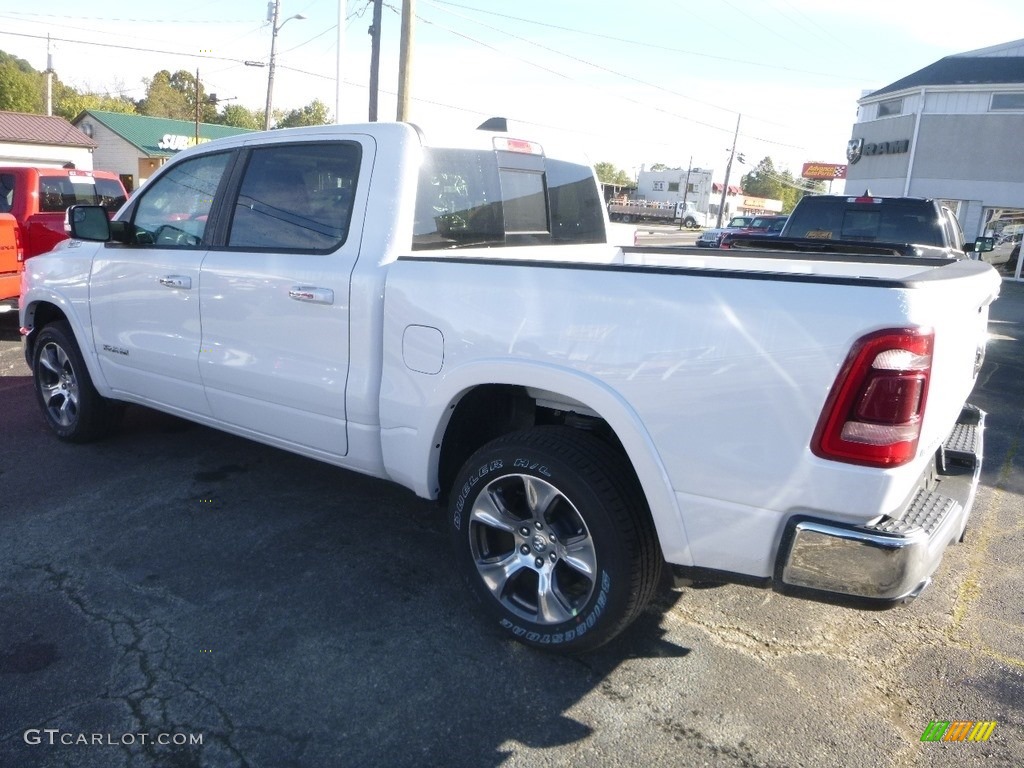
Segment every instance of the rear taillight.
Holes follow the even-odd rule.
[[[13,229],[14,235],[14,240],[16,252],[16,259],[19,263],[24,262],[25,258],[24,250],[21,238],[20,226],[16,225]]]
[[[916,453],[927,397],[931,370],[934,332],[926,329],[890,329],[867,335],[854,344],[830,392],[813,437],[811,447],[814,454],[822,458],[877,467],[899,466],[912,460]]]

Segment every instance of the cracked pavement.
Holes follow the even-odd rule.
[[[64,445],[48,435],[36,406],[12,316],[0,316],[0,451],[0,765],[86,768],[228,766],[725,766],[1024,766],[1024,487],[1020,441],[1024,425],[1024,285],[1007,283],[991,315],[992,340],[973,401],[989,412],[985,472],[966,542],[948,550],[935,581],[916,602],[890,611],[866,612],[808,602],[749,587],[707,585],[663,595],[617,643],[578,659],[545,656],[519,646],[488,625],[454,570],[443,518],[434,506],[399,488],[138,408],[130,408],[119,435],[91,446]],[[985,743],[923,743],[919,738],[931,720],[995,720],[999,724]],[[115,743],[60,744],[60,735],[89,737],[100,733]],[[156,744],[157,734],[202,737],[202,744]],[[43,743],[25,743],[34,728]]]

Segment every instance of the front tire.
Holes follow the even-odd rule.
[[[72,331],[66,322],[58,322],[44,326],[34,344],[32,369],[36,395],[45,419],[57,437],[68,442],[83,443],[98,439],[108,434],[116,422],[118,408],[116,404],[99,395],[93,384]]]
[[[662,561],[648,511],[638,485],[624,456],[593,435],[567,428],[547,427],[509,435],[484,446],[467,461],[456,479],[451,496],[449,522],[457,559],[466,579],[500,627],[525,644],[563,653],[577,653],[601,646],[623,631],[644,609],[658,586]]]
[[[691,217],[685,219],[684,224],[686,228],[696,228],[697,224],[696,220]]]

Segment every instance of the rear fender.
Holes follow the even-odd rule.
[[[485,360],[462,366],[445,374],[429,391],[419,387],[418,397],[381,398],[381,434],[384,463],[390,477],[426,498],[437,498],[439,494],[438,479],[441,448],[451,416],[458,402],[470,391],[484,385],[522,386],[543,405],[554,405],[586,415],[595,415],[607,423],[622,445],[644,491],[666,560],[674,564],[693,565],[683,520],[667,472],[649,432],[631,406],[621,395],[598,380],[572,370],[536,362],[496,360]]]

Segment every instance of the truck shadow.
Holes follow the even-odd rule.
[[[499,766],[522,747],[553,749],[570,762],[572,745],[593,736],[593,707],[625,707],[644,692],[641,681],[610,683],[609,674],[634,659],[657,658],[667,665],[683,664],[691,650],[669,641],[660,620],[678,596],[665,592],[620,638],[602,649],[579,657],[548,656],[512,641],[486,619],[453,565],[444,516],[437,506],[416,498],[406,490],[140,408],[129,408],[119,434],[104,443],[70,447],[18,422],[24,449],[75,471],[54,474],[7,525],[19,547],[0,545],[0,564],[9,576],[9,591],[0,598],[0,624],[6,628],[0,657],[15,665],[31,649],[47,648],[49,663],[18,672],[19,694],[0,715],[0,764],[23,764],[29,756],[21,731],[40,722],[76,733],[186,732],[203,734],[203,745],[177,748],[133,745],[110,755],[131,754],[138,765],[276,765]],[[57,708],[54,701],[76,701],[75,708]]]

